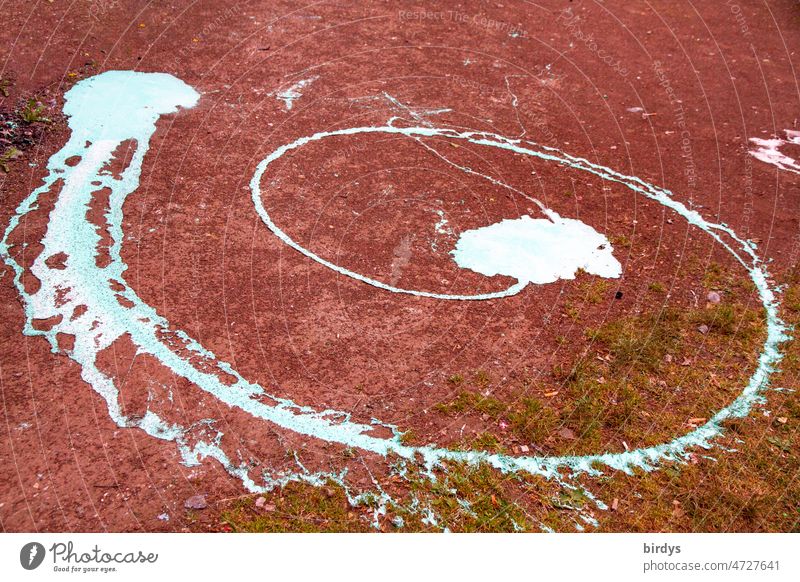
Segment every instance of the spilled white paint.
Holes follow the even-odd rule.
[[[313,76],[308,78],[300,80],[290,86],[280,89],[275,94],[276,98],[283,101],[287,111],[291,110],[293,106],[293,102],[303,96],[301,90],[310,85],[320,77],[317,76]]]
[[[788,144],[800,146],[800,131],[788,130],[783,131],[787,139],[775,138],[770,139],[756,138],[750,138],[750,140],[757,148],[749,150],[749,153],[757,159],[761,161],[775,166],[782,170],[800,174],[800,163],[780,149]]]
[[[447,235],[451,235],[453,234],[452,230],[449,226],[449,222],[445,215],[444,210],[437,210],[436,212],[439,217],[439,219],[434,226],[435,231],[439,234]]]
[[[582,221],[555,216],[545,219],[534,219],[529,216],[524,216],[518,219],[507,219],[495,224],[462,233],[452,254],[458,266],[487,276],[506,275],[524,283],[545,284],[561,279],[574,279],[580,268],[590,274],[608,278],[619,278],[623,267],[613,255],[613,249],[607,238]]]
[[[454,238],[455,234],[444,211],[437,208],[436,213],[440,219],[434,224],[434,236],[430,243],[430,247],[433,252],[439,252],[439,241],[440,237],[449,238]]]
[[[429,291],[396,287],[333,263],[306,248],[293,239],[275,223],[264,206],[260,188],[262,176],[270,165],[287,153],[311,143],[333,137],[361,134],[386,133],[404,135],[419,141],[425,137],[437,137],[466,140],[477,145],[496,147],[533,155],[530,150],[502,146],[523,142],[489,134],[470,132],[457,132],[447,129],[437,128],[429,124],[416,127],[399,127],[392,125],[391,120],[387,126],[357,127],[318,133],[300,138],[273,151],[258,165],[250,183],[253,202],[257,212],[267,227],[286,244],[313,260],[341,274],[387,291],[443,300],[483,300],[507,297],[517,294],[543,274],[530,278],[534,266],[512,285],[501,291],[469,295],[440,293]],[[509,189],[536,204],[549,220],[544,221],[554,226],[548,229],[536,223],[535,233],[531,235],[530,229],[522,228],[518,232],[527,231],[529,259],[538,252],[538,265],[549,264],[549,269],[566,272],[571,269],[572,277],[577,269],[585,266],[595,269],[600,273],[611,273],[610,277],[618,277],[622,268],[612,255],[613,249],[608,240],[593,229],[578,220],[562,218],[538,200],[495,178],[454,163],[432,147],[420,142],[425,147],[442,160],[466,173],[477,176],[499,186]],[[562,240],[559,245],[540,244],[534,249],[533,240],[538,237],[542,243],[544,237],[573,236],[577,234],[585,238],[584,243],[567,239]],[[554,266],[567,256],[565,252],[582,252],[582,256],[571,261],[579,264],[563,266],[559,269]],[[475,235],[473,230],[466,243],[470,252],[477,249],[473,242]],[[460,261],[468,261],[464,253],[458,253],[455,260],[459,266],[466,267]],[[488,275],[492,268],[487,266],[492,259],[488,258],[481,266]],[[485,136],[497,137],[505,142],[488,141]],[[515,259],[510,255],[502,258],[508,263],[513,263]],[[505,247],[506,254],[513,252],[513,247]],[[559,278],[547,280],[545,276],[541,282],[551,282]],[[489,240],[479,234],[480,239]],[[600,267],[604,263],[608,263],[605,268]],[[475,271],[484,272],[476,267]]]
[[[60,351],[56,335],[62,333],[75,336],[75,346],[66,354],[80,365],[82,377],[106,402],[111,418],[121,427],[136,427],[156,438],[176,442],[185,464],[196,464],[205,458],[215,458],[250,491],[264,491],[293,480],[319,484],[332,480],[343,485],[352,504],[368,498],[376,504],[375,521],[392,499],[375,483],[376,493],[350,494],[346,481],[346,469],[339,473],[310,473],[298,463],[300,471],[275,473],[232,461],[240,451],[225,451],[213,418],[202,421],[202,438],[188,439],[198,423],[189,427],[168,422],[149,409],[142,419],[124,415],[115,378],[98,370],[97,355],[119,338],[127,335],[140,354],[150,354],[168,368],[228,406],[283,429],[383,456],[395,455],[401,462],[418,464],[428,473],[446,461],[488,464],[504,472],[522,471],[561,481],[566,474],[598,474],[603,465],[619,471],[652,470],[662,461],[685,459],[693,447],[709,447],[727,419],[745,416],[764,393],[781,357],[777,347],[787,339],[786,328],[778,316],[779,302],[764,264],[751,242],[742,239],[726,225],[710,222],[675,199],[669,191],[550,147],[488,133],[429,127],[366,126],[317,133],[278,148],[259,164],[251,183],[253,202],[264,223],[286,244],[334,270],[385,290],[444,299],[480,300],[518,293],[530,280],[528,274],[506,291],[486,295],[454,296],[397,289],[325,261],[296,243],[273,223],[263,206],[260,181],[268,165],[288,151],[326,137],[386,133],[418,138],[442,137],[530,156],[592,174],[604,180],[616,182],[678,214],[713,238],[741,264],[755,285],[766,314],[767,336],[751,379],[738,396],[703,425],[664,444],[629,451],[576,456],[516,456],[478,451],[458,451],[435,445],[405,446],[397,428],[374,420],[369,424],[354,422],[348,412],[317,410],[266,393],[263,387],[244,378],[234,368],[168,322],[140,298],[123,278],[127,267],[121,257],[124,200],[138,188],[142,164],[158,117],[195,104],[200,96],[177,78],[164,74],[111,71],[79,82],[65,96],[71,136],[63,148],[50,158],[44,183],[21,202],[0,241],[0,254],[14,272],[14,282],[25,304],[25,335],[46,337],[54,351]],[[55,193],[57,180],[64,179],[50,216],[40,255],[29,270],[42,284],[37,292],[27,292],[21,280],[25,270],[14,258],[9,237],[25,215],[36,209],[41,196]],[[103,188],[111,189],[107,219],[112,241],[109,266],[98,267],[94,258],[101,248],[101,237],[86,215],[94,194]],[[136,140],[134,153],[119,179],[103,170],[118,145],[127,140]],[[47,266],[47,258],[62,252],[68,255],[63,269]],[[35,329],[32,321],[62,316],[49,330]],[[375,426],[390,427],[392,437],[375,437]],[[437,520],[428,508],[414,506],[434,524]],[[185,344],[180,351],[166,334]],[[66,164],[67,159],[80,156],[77,165]],[[222,382],[221,372],[234,379]]]

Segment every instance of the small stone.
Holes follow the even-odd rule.
[[[192,509],[201,510],[207,508],[207,503],[204,495],[196,495],[190,497],[185,501],[184,506],[188,509]]]
[[[267,500],[263,497],[258,497],[255,502],[255,506],[259,508],[263,508]]]
[[[718,292],[712,291],[708,293],[707,298],[708,302],[714,304],[719,304],[721,300],[721,297]]]
[[[709,328],[707,325],[703,324],[698,327],[698,331],[703,334],[707,334],[709,330]]]
[[[558,432],[558,435],[562,437],[562,438],[569,439],[571,440],[576,438],[574,431],[567,427],[563,427],[565,428],[561,428]]]
[[[520,451],[523,453],[528,453],[530,449],[529,448],[527,445],[521,445],[520,447]]]
[[[612,502],[611,509],[613,511],[617,511],[619,504],[619,500],[618,498],[614,498]]]
[[[159,515],[158,514],[157,519],[160,519],[158,520],[162,521],[166,522],[170,520],[170,517],[168,513],[163,513]]]
[[[673,360],[673,356],[670,354],[666,354],[664,359],[666,363],[671,363]]]
[[[786,417],[777,417],[777,421],[782,424],[786,424],[788,422],[788,418]]]

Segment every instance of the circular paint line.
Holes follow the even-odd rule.
[[[726,419],[745,416],[769,384],[769,378],[781,358],[777,346],[788,338],[785,326],[778,316],[778,299],[752,243],[741,239],[727,225],[711,223],[673,198],[669,191],[547,146],[482,132],[459,132],[449,128],[380,126],[351,128],[314,134],[281,147],[260,164],[251,183],[256,210],[260,205],[259,179],[268,162],[305,143],[331,136],[364,133],[390,133],[414,137],[445,137],[528,155],[594,174],[605,180],[616,182],[671,209],[714,238],[744,266],[755,285],[766,314],[767,336],[754,373],[740,395],[702,426],[665,444],[625,452],[577,456],[513,456],[476,451],[458,451],[436,446],[404,446],[399,429],[389,424],[394,436],[385,439],[370,434],[379,421],[368,424],[353,422],[349,413],[330,410],[319,411],[267,394],[261,385],[250,382],[183,331],[173,329],[168,322],[140,298],[122,276],[127,268],[121,257],[123,202],[138,186],[142,163],[158,118],[182,107],[192,107],[200,97],[192,88],[169,74],[111,71],[80,81],[64,95],[72,134],[66,145],[50,158],[44,183],[21,202],[0,243],[0,254],[14,272],[14,282],[25,304],[25,334],[46,336],[55,351],[60,351],[57,339],[59,332],[75,336],[75,347],[66,354],[80,365],[82,378],[106,400],[110,416],[121,427],[138,427],[153,437],[176,442],[186,464],[210,457],[218,460],[251,491],[265,490],[265,486],[252,479],[247,463],[234,463],[220,445],[222,432],[207,440],[189,441],[188,427],[168,422],[149,409],[142,419],[124,416],[115,379],[97,368],[97,354],[125,335],[141,353],[151,355],[176,374],[183,377],[227,405],[296,433],[386,456],[391,453],[416,463],[419,455],[428,469],[445,461],[484,462],[504,472],[518,471],[558,478],[560,468],[576,473],[598,473],[597,463],[630,473],[633,468],[652,469],[660,460],[684,458],[691,446],[709,447]],[[24,216],[37,209],[39,196],[55,193],[57,181],[61,183],[42,243],[43,250],[29,270],[42,284],[36,292],[27,291],[21,278],[27,270],[15,260],[9,238]],[[95,194],[104,187],[111,190],[106,218],[113,242],[109,249],[110,265],[98,268],[95,259],[103,241],[85,213]],[[104,170],[117,146],[128,140],[135,140],[136,149],[119,179]],[[47,265],[47,258],[63,253],[68,259],[58,269]],[[34,329],[34,319],[58,319],[49,330]],[[265,471],[262,476],[270,488],[276,481]],[[76,155],[81,159],[75,166],[66,162]],[[222,382],[222,372],[234,381]]]
[[[433,136],[467,140],[478,144],[466,134],[455,134],[448,130],[430,127],[398,127],[389,125],[377,127],[359,127],[319,133],[298,139],[275,150],[259,163],[250,183],[254,206],[265,225],[283,242],[300,253],[334,271],[386,291],[442,300],[482,300],[502,298],[517,294],[530,282],[549,283],[561,278],[573,278],[579,267],[590,273],[615,278],[621,275],[621,265],[613,256],[613,247],[605,237],[581,221],[563,218],[534,198],[526,197],[537,205],[547,218],[534,220],[529,217],[513,220],[506,220],[491,226],[463,233],[453,254],[459,266],[487,275],[502,274],[516,277],[518,282],[503,291],[472,295],[443,294],[395,287],[330,262],[295,241],[275,223],[264,206],[260,186],[263,176],[270,165],[287,153],[313,142],[332,137],[380,133],[398,134],[416,139]],[[515,191],[519,191],[498,180],[453,163],[429,146],[425,146],[439,157],[459,169]],[[512,254],[519,255],[519,263],[510,259]],[[498,250],[504,256],[502,262],[497,261]],[[532,248],[526,251],[526,243],[533,243]]]
[[[559,468],[569,468],[575,473],[596,473],[595,462],[629,473],[635,466],[649,471],[659,460],[684,457],[691,446],[710,447],[710,440],[722,431],[721,423],[730,418],[745,416],[769,384],[769,377],[782,357],[778,350],[779,344],[788,339],[785,325],[778,316],[778,301],[769,283],[766,267],[755,252],[756,244],[740,238],[727,224],[710,222],[675,199],[670,191],[650,184],[637,177],[625,175],[582,158],[569,155],[558,149],[519,139],[512,139],[489,132],[457,131],[452,129],[428,126],[397,127],[390,123],[384,126],[362,126],[315,133],[279,147],[259,163],[250,184],[254,206],[267,227],[284,242],[299,252],[337,272],[385,290],[443,299],[487,299],[519,292],[518,284],[498,294],[466,296],[437,294],[396,288],[374,280],[327,261],[297,243],[276,225],[263,206],[260,182],[267,167],[288,152],[310,143],[331,137],[381,133],[407,136],[414,139],[435,137],[466,141],[476,145],[487,146],[534,157],[593,174],[604,180],[621,184],[635,192],[659,203],[680,215],[690,223],[707,233],[732,255],[747,271],[757,290],[766,314],[767,338],[759,355],[757,368],[742,392],[731,404],[719,411],[704,425],[668,443],[625,452],[575,456],[520,457],[476,451],[458,452],[432,447],[402,447],[422,454],[430,465],[444,459],[476,462],[481,459],[504,471],[524,470],[554,477]],[[405,456],[400,450],[392,449],[396,453]],[[736,249],[725,238],[735,243]]]

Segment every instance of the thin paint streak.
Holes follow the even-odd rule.
[[[476,451],[456,451],[436,446],[413,447],[402,444],[399,431],[391,424],[392,438],[379,438],[368,434],[379,421],[366,424],[351,422],[349,413],[330,410],[318,411],[272,396],[273,405],[257,400],[267,394],[260,385],[246,381],[228,363],[221,361],[182,331],[176,331],[129,287],[122,276],[127,267],[121,259],[123,202],[138,186],[142,162],[158,117],[195,104],[198,97],[194,90],[170,75],[113,71],[80,82],[64,96],[72,134],[66,145],[50,158],[45,182],[20,204],[0,243],[0,253],[14,272],[14,282],[25,303],[25,335],[44,335],[58,352],[56,333],[75,334],[75,347],[68,355],[81,366],[82,377],[105,399],[112,419],[120,426],[137,427],[156,438],[175,441],[186,463],[214,457],[250,491],[263,491],[289,479],[318,483],[325,479],[344,479],[344,475],[293,473],[273,477],[264,471],[261,483],[254,482],[245,464],[235,465],[221,448],[221,432],[209,441],[188,446],[187,433],[193,428],[170,424],[151,411],[138,421],[122,414],[114,379],[101,373],[96,366],[96,354],[126,333],[141,352],[152,355],[176,373],[230,406],[291,431],[385,456],[390,453],[422,466],[433,479],[432,469],[448,461],[488,464],[504,472],[522,471],[561,481],[564,468],[573,474],[600,474],[600,465],[630,473],[636,468],[651,470],[661,461],[685,459],[691,447],[710,447],[726,419],[745,416],[769,386],[769,378],[781,358],[777,347],[788,338],[785,326],[778,316],[779,303],[763,262],[756,256],[754,244],[741,239],[727,225],[711,223],[673,198],[669,191],[553,148],[482,132],[459,132],[447,128],[378,126],[350,128],[315,134],[281,147],[260,163],[251,183],[254,204],[267,225],[288,244],[309,255],[270,222],[261,204],[259,181],[268,164],[290,150],[326,137],[364,133],[391,133],[412,137],[441,136],[529,155],[583,171],[620,184],[675,211],[716,240],[744,266],[755,285],[766,314],[767,336],[754,373],[740,395],[702,426],[665,444],[625,452],[578,456],[520,457]],[[24,215],[36,208],[39,196],[50,191],[57,178],[64,178],[64,186],[50,216],[41,254],[30,270],[43,283],[38,293],[26,293],[21,281],[23,270],[10,253],[9,236]],[[96,186],[93,181],[110,188],[109,230],[113,239],[111,264],[101,269],[93,261],[101,238],[86,217],[86,209]],[[117,145],[132,138],[137,144],[129,165],[119,179],[101,172]],[[216,373],[197,370],[188,357],[177,353],[163,332],[179,337],[192,356],[199,356],[236,379],[231,385],[224,384]],[[71,313],[79,304],[87,307],[79,318],[65,317],[49,331],[34,330],[32,320]],[[68,256],[65,270],[49,269],[44,260],[62,251]],[[121,306],[112,287],[116,284],[125,287],[121,293],[132,305]],[[71,291],[57,302],[55,290],[60,286]],[[72,168],[65,159],[78,155],[82,160]],[[425,520],[435,525],[435,516],[425,509]],[[396,289],[365,279],[361,279],[391,291]]]
[[[426,116],[436,115],[449,112],[452,110],[444,107],[435,109],[427,108],[421,108],[412,107],[402,103],[397,98],[385,92],[382,94],[386,100],[394,107],[401,111],[407,113],[416,122],[429,127],[433,125],[426,119]]]
[[[319,78],[318,75],[299,81],[290,86],[280,90],[275,94],[276,98],[283,101],[286,109],[288,111],[292,109],[294,100],[298,99],[302,96],[301,89],[303,89],[311,84]]]

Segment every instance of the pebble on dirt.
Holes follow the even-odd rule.
[[[204,495],[195,495],[190,497],[185,501],[184,506],[188,509],[194,509],[199,510],[207,508],[207,503]]]
[[[571,440],[576,438],[574,431],[567,427],[563,427],[565,428],[561,428],[558,432],[559,436],[563,438]]]

